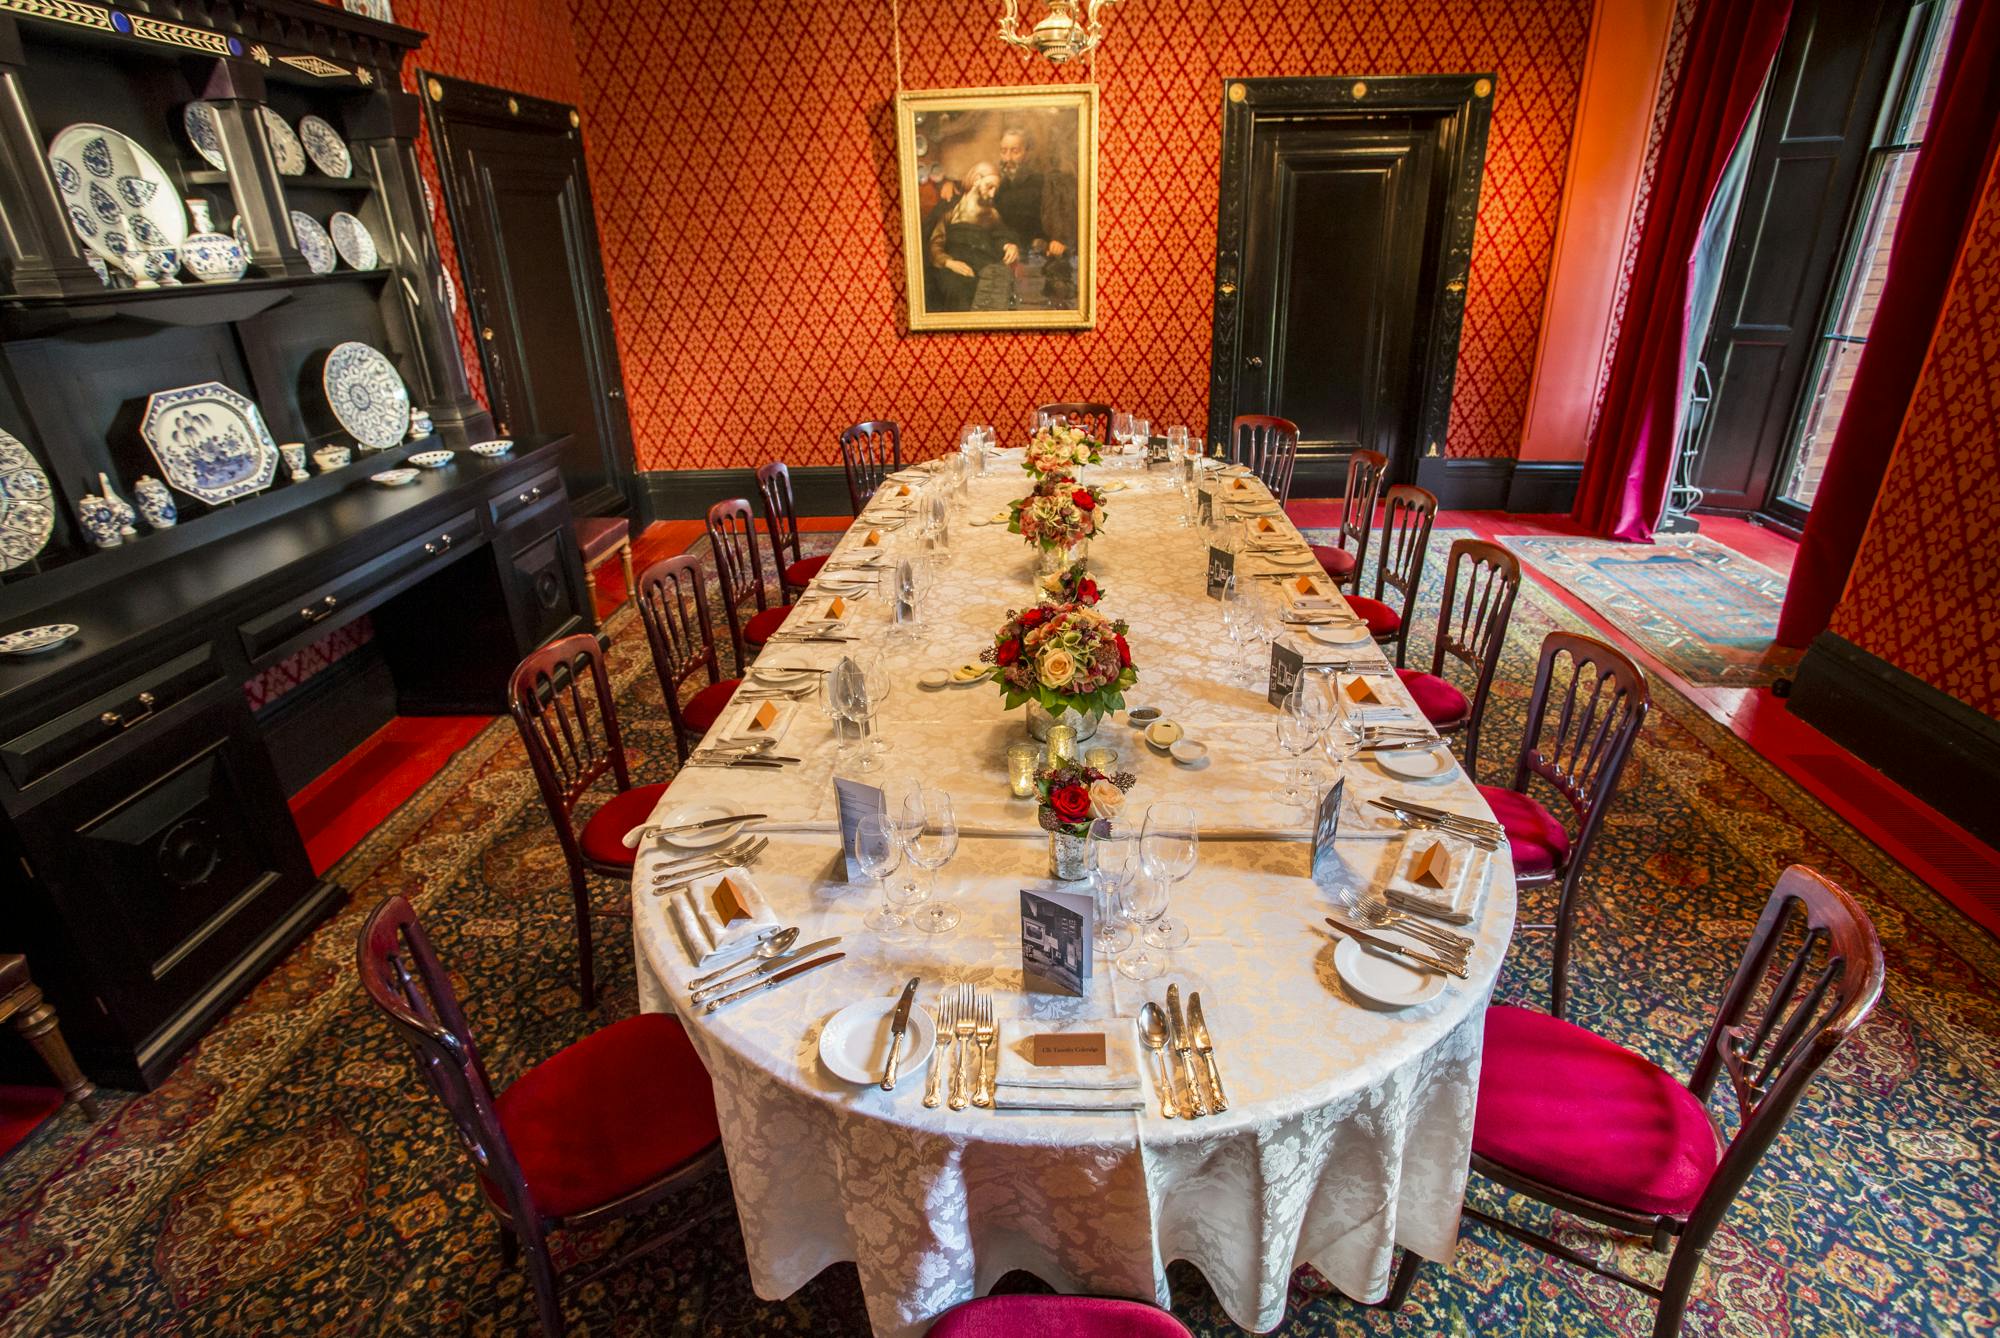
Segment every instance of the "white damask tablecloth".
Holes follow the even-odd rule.
[[[1307,1262],[1356,1299],[1382,1296],[1399,1246],[1445,1261],[1455,1242],[1469,1153],[1486,1003],[1513,926],[1516,896],[1504,852],[1495,861],[1467,981],[1450,980],[1439,998],[1399,1013],[1366,1008],[1339,981],[1322,918],[1336,903],[1308,877],[1302,814],[1272,801],[1283,771],[1262,686],[1235,686],[1218,603],[1204,597],[1205,538],[1176,524],[1181,499],[1169,479],[1117,461],[1089,471],[1089,482],[1122,482],[1089,557],[1109,615],[1126,619],[1140,682],[1127,701],[1160,706],[1212,749],[1206,767],[1190,771],[1149,750],[1119,715],[1099,735],[1139,777],[1128,812],[1165,797],[1190,800],[1211,829],[1271,828],[1266,838],[1205,839],[1196,873],[1175,889],[1173,909],[1193,933],[1160,980],[1138,985],[1099,960],[1084,1001],[1022,994],[1018,888],[1047,874],[1046,841],[1029,802],[1008,797],[1003,752],[1026,734],[993,686],[920,691],[918,673],[975,659],[1009,609],[1029,597],[1031,552],[1002,525],[970,526],[1027,490],[1027,476],[1003,452],[955,506],[950,558],[917,639],[889,646],[898,672],[882,717],[892,763],[950,791],[966,839],[942,877],[964,918],[951,934],[882,939],[861,926],[874,892],[840,881],[831,727],[808,702],[780,749],[805,761],[784,771],[685,769],[660,805],[713,800],[772,815],[753,878],[803,941],[840,934],[846,960],[708,1017],[683,1007],[693,966],[648,883],[661,854],[642,854],[635,876],[634,924],[642,1008],[680,1012],[712,1078],[753,1282],[760,1297],[784,1298],[836,1262],[854,1260],[877,1334],[911,1335],[1016,1267],[1063,1290],[1169,1299],[1165,1265],[1184,1258],[1200,1269],[1233,1319],[1260,1332],[1282,1321],[1290,1273]],[[926,1110],[918,1074],[891,1093],[851,1087],[820,1066],[815,1045],[824,1020],[855,999],[893,993],[914,974],[929,1004],[945,982],[971,981],[997,995],[1004,1041],[1010,1018],[1131,1018],[1172,980],[1201,993],[1232,1108],[1200,1121],[1121,1116]],[[1338,848],[1351,877],[1385,879],[1399,841],[1383,832],[1346,833]],[[1421,788],[1425,801],[1488,813],[1463,774]],[[834,664],[846,646],[781,644],[764,652],[775,663]],[[847,621],[872,644],[885,639],[886,595],[861,600]],[[1417,792],[1360,760],[1348,766],[1349,793]],[[914,524],[884,540],[915,543]]]

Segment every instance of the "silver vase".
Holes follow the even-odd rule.
[[[1050,728],[1059,723],[1070,726],[1075,732],[1077,741],[1081,742],[1094,736],[1102,719],[1101,713],[1096,711],[1082,712],[1066,707],[1058,714],[1051,714],[1038,703],[1030,700],[1026,706],[1026,722],[1029,735],[1037,741],[1046,742]]]
[[[1049,877],[1059,881],[1079,881],[1088,875],[1088,837],[1075,835],[1060,831],[1052,831],[1049,835]]]

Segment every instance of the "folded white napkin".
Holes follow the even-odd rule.
[[[1063,1021],[1004,1017],[1000,1019],[1001,1043],[996,1064],[996,1100],[1009,1092],[1043,1094],[1062,1092],[1062,1100],[1089,1099],[1092,1094],[1116,1094],[1122,1100],[1141,1087],[1134,1024],[1131,1018],[1104,1018]],[[1032,1063],[1034,1036],[1101,1032],[1105,1037],[1105,1065],[1037,1066]]]
[[[796,701],[750,701],[741,703],[717,737],[732,743],[766,739],[780,742],[803,703]],[[755,729],[750,726],[760,707],[767,704],[775,708],[774,720],[767,729]]]
[[[694,965],[700,966],[731,953],[749,940],[758,938],[777,926],[777,918],[745,869],[734,867],[700,879],[668,899],[668,912]],[[714,908],[714,893],[725,876],[736,890],[740,907],[749,916],[724,926]]]
[[[1456,924],[1467,924],[1477,915],[1486,888],[1491,861],[1496,853],[1433,831],[1413,831],[1407,834],[1385,891],[1391,905]],[[1411,881],[1413,862],[1435,845],[1442,844],[1450,857],[1450,873],[1443,889]]]

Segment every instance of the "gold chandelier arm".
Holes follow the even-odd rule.
[[[1028,44],[1021,35],[1019,28],[1019,19],[1018,0],[1003,0],[1003,11],[999,24],[999,36],[1006,42],[1019,46]]]

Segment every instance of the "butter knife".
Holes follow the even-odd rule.
[[[915,995],[921,979],[913,975],[904,987],[891,1020],[890,1047],[883,1077],[879,1085],[883,1091],[893,1091],[897,1083],[900,1054]]]
[[[1497,824],[1486,820],[1437,808],[1399,797],[1391,797],[1390,801],[1411,813],[1431,820],[1464,827],[1496,836],[1504,834],[1504,829]]]
[[[690,1002],[699,1004],[716,995],[747,984],[773,972],[807,959],[811,954],[836,946],[841,940],[840,936],[833,936],[773,958],[737,963],[730,974],[690,990]]]
[[[1188,1013],[1193,1048],[1201,1057],[1205,1066],[1213,1099],[1211,1103],[1213,1112],[1218,1114],[1228,1110],[1228,1105],[1214,1057],[1212,1044],[1206,1025],[1199,991],[1189,994]]]
[[[1398,942],[1377,937],[1348,923],[1327,917],[1325,922],[1336,930],[1367,946],[1403,959],[1417,965],[1465,980],[1468,975],[1466,966],[1446,962],[1440,958]]]
[[[1169,1040],[1182,1070],[1188,1090],[1188,1099],[1183,1108],[1183,1118],[1196,1118],[1207,1113],[1192,1061],[1192,1048],[1187,1036],[1177,984],[1167,987],[1167,1011]]]
[[[724,1006],[748,997],[774,988],[794,978],[843,959],[846,953],[835,953],[798,964],[740,990],[709,1001],[703,1008],[704,1014],[712,1014]]]

